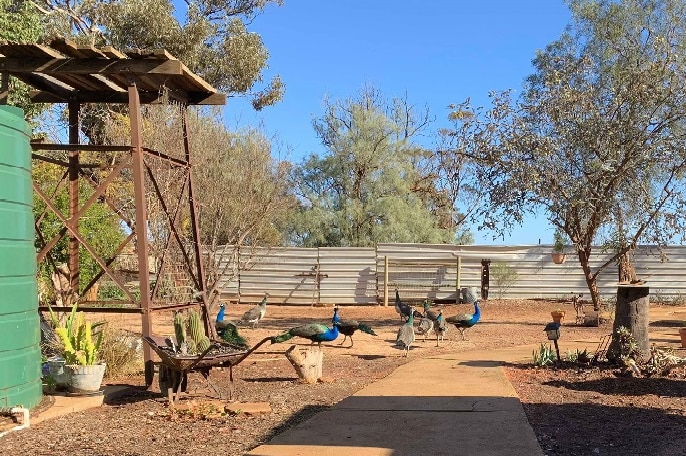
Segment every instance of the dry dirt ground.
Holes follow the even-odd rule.
[[[234,401],[268,401],[272,411],[265,414],[220,414],[208,399],[209,392],[199,375],[192,374],[189,379],[190,395],[175,410],[169,407],[156,388],[145,390],[142,376],[105,380],[110,384],[134,385],[127,392],[107,401],[104,407],[49,420],[23,431],[11,433],[0,440],[3,454],[51,455],[233,455],[242,454],[354,393],[369,383],[386,376],[399,365],[420,357],[461,351],[490,349],[546,342],[542,327],[550,320],[550,311],[561,306],[573,320],[574,311],[570,303],[544,300],[512,301],[481,301],[482,319],[469,333],[470,341],[461,341],[454,327],[448,334],[450,338],[437,347],[435,339],[420,340],[405,359],[393,345],[400,321],[393,307],[342,307],[341,318],[354,318],[373,327],[377,337],[357,332],[354,347],[340,346],[341,338],[324,346],[324,381],[313,385],[301,384],[283,352],[293,344],[308,346],[310,341],[296,338],[279,345],[265,345],[234,368],[235,384]],[[681,455],[686,453],[686,381],[683,377],[639,379],[618,378],[609,370],[567,370],[533,369],[529,360],[504,368],[521,398],[527,415],[546,455]],[[297,325],[313,321],[330,322],[332,308],[268,306],[267,315],[256,329],[242,329],[241,334],[253,343]],[[651,322],[652,329],[659,332],[658,344],[677,347],[676,313],[662,307],[660,321]],[[594,341],[611,331],[611,326],[591,327],[575,326],[572,321],[563,327],[562,352],[565,339]],[[226,396],[228,392],[228,371],[212,371],[210,379]],[[107,315],[111,325],[136,329],[137,317]],[[171,316],[166,315],[155,322],[155,331],[159,336],[172,334]],[[442,307],[446,316],[473,310],[469,305],[447,305]],[[250,305],[231,305],[227,309],[228,318],[237,319]],[[588,348],[592,353],[598,344],[589,341]],[[197,405],[186,410],[188,403]]]

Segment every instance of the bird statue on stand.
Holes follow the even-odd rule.
[[[436,335],[437,341],[437,348],[439,345],[439,340],[442,341],[444,337],[447,333],[448,325],[444,317],[443,318],[442,310],[439,310],[436,321],[434,323],[434,331]]]
[[[225,303],[220,303],[219,309],[215,323],[215,328],[219,337],[224,341],[239,348],[248,349],[249,345],[245,338],[239,335],[237,325],[233,322],[225,319]]]
[[[409,305],[401,301],[400,298],[398,289],[396,287],[395,292],[395,308],[398,313],[400,317],[401,321],[406,321],[411,312],[415,318],[421,318],[422,316],[421,314]]]
[[[462,340],[468,340],[465,335],[465,331],[475,325],[479,321],[481,314],[480,308],[477,301],[475,299],[474,304],[474,314],[467,313],[461,314],[454,316],[446,318],[446,322],[452,324],[456,326],[460,332],[462,336]]]
[[[245,312],[242,317],[239,323],[243,325],[252,324],[252,328],[254,329],[260,320],[264,318],[266,311],[267,298],[268,294],[266,292],[265,295],[261,302],[256,306]]]
[[[338,337],[339,333],[338,323],[333,324],[332,328],[328,328],[326,325],[317,323],[312,323],[291,328],[286,332],[278,336],[271,337],[271,343],[282,343],[294,337],[300,337],[310,340],[312,346],[316,341],[318,344],[321,350],[321,343],[333,341]]]
[[[410,347],[414,342],[415,338],[414,325],[414,312],[409,312],[409,316],[407,322],[400,327],[397,334],[395,345],[401,347],[405,352],[404,357],[408,356]]]
[[[352,337],[356,330],[358,330],[374,336],[376,335],[372,328],[367,325],[352,319],[339,319],[339,309],[336,305],[334,308],[334,313],[332,319],[332,323],[337,325],[339,329],[339,332],[345,336],[343,340],[339,345],[342,345],[349,336],[351,344],[348,348],[352,348],[354,343]]]

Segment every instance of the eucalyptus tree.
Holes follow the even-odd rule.
[[[417,136],[428,129],[430,118],[427,110],[417,110],[404,97],[388,101],[374,88],[364,87],[357,97],[339,101],[326,100],[323,116],[314,120],[314,128],[327,152],[323,157],[312,155],[294,171],[295,187],[301,202],[301,211],[292,226],[291,242],[308,246],[370,246],[380,242],[412,242],[447,243],[455,241],[457,229],[454,225],[441,226],[441,216],[446,210],[433,184],[435,176],[422,171],[433,154],[416,143]]]
[[[479,132],[480,145],[474,155],[480,165],[479,176],[490,184],[485,225],[499,230],[517,223],[525,212],[543,211],[553,226],[561,228],[572,242],[596,308],[599,304],[598,275],[642,242],[659,246],[684,240],[684,188],[686,124],[686,3],[682,0],[568,0],[573,20],[559,39],[548,45],[533,61],[535,71],[527,80],[522,97],[515,104],[507,93],[494,94],[493,106]],[[615,240],[614,255],[593,271],[589,262],[594,244]]]
[[[45,34],[45,22],[43,17],[28,3],[22,0],[0,0],[0,41],[17,42],[36,42]],[[46,108],[41,104],[32,104],[29,99],[29,86],[13,77],[9,77],[2,84],[7,84],[8,94],[7,104],[22,108],[26,119],[30,122]]]
[[[278,74],[266,83],[263,79],[263,73],[267,66],[269,55],[260,36],[247,30],[250,24],[269,4],[281,5],[283,0],[186,0],[180,3],[169,0],[25,0],[40,14],[46,25],[42,40],[56,35],[70,38],[81,44],[100,46],[109,45],[121,50],[140,49],[165,49],[212,85],[232,97],[248,96],[256,110],[275,104],[283,98],[284,86]],[[92,104],[84,106],[81,115],[82,130],[92,143],[102,143],[104,139],[104,124],[112,114],[126,108],[119,106]],[[185,7],[176,9],[175,5]]]

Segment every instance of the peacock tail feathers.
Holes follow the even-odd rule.
[[[272,337],[271,342],[272,344],[277,343],[281,343],[289,340],[295,336],[289,332],[287,332],[280,335]]]
[[[238,332],[238,328],[233,324],[229,323],[228,325],[219,332],[219,336],[223,341],[240,348],[247,349],[250,347],[246,339],[241,336]]]
[[[369,326],[365,324],[361,323],[358,324],[358,329],[361,331],[371,335],[376,336],[376,334],[373,329]]]

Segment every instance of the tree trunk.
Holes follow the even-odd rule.
[[[309,348],[303,352],[297,349],[296,345],[292,345],[285,353],[286,357],[295,369],[299,377],[308,383],[315,383],[322,377],[323,353],[320,349]]]
[[[635,340],[642,355],[648,355],[650,350],[648,335],[648,325],[649,321],[648,317],[649,305],[649,287],[645,286],[619,286],[617,292],[617,303],[615,313],[615,319],[613,325],[613,340],[608,349],[608,353],[619,353],[619,347],[616,337],[617,329],[622,326],[628,328]]]
[[[599,289],[598,291],[596,276],[592,273],[589,262],[589,256],[584,253],[586,252],[578,252],[578,256],[584,275],[585,280],[587,284],[592,302],[594,311],[600,311],[600,302]]]

